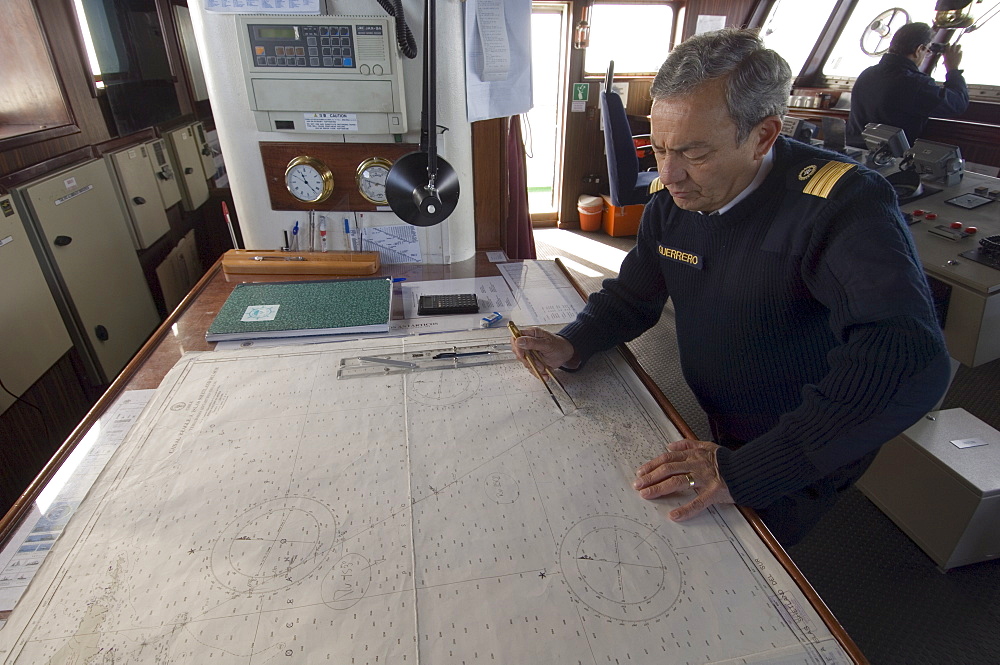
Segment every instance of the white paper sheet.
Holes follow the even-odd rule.
[[[531,0],[465,0],[465,49],[467,110],[469,122],[521,114],[530,110],[533,106],[531,68]]]
[[[153,390],[125,391],[90,430],[45,488],[14,536],[9,539],[0,555],[0,612],[13,609],[64,528],[153,395]]]
[[[204,0],[205,11],[217,13],[257,14],[320,14],[320,0]]]
[[[63,662],[194,663],[569,663],[652,662],[841,664],[848,660],[800,591],[733,507],[711,510],[686,523],[670,523],[665,514],[691,495],[646,502],[630,486],[636,466],[658,453],[677,433],[618,354],[600,355],[562,381],[580,408],[563,417],[536,379],[517,363],[337,380],[339,361],[362,355],[408,351],[428,353],[455,345],[505,342],[506,330],[423,338],[239,352],[189,354],[172,370],[65,532],[0,634],[0,658],[9,665]]]
[[[498,267],[515,296],[519,306],[509,314],[520,325],[542,325],[565,324],[574,320],[578,312],[582,310],[583,302],[560,268],[552,261],[541,260],[502,264]]]

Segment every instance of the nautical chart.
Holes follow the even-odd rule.
[[[398,339],[186,355],[171,371],[56,545],[0,635],[0,658],[6,663],[344,664],[719,663],[837,664],[850,662],[798,588],[733,507],[710,511],[681,525],[665,517],[684,497],[647,503],[630,486],[636,468],[679,436],[617,352],[595,357],[583,370],[560,377],[579,408],[563,416],[534,377],[515,363],[337,379],[337,367],[345,357],[506,340],[506,332],[487,330],[418,339]]]

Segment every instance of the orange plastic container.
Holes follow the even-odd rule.
[[[602,224],[604,232],[613,237],[637,235],[640,220],[644,209],[644,204],[630,205],[619,207],[613,205],[609,196],[602,195],[603,201]]]
[[[578,199],[578,210],[581,230],[586,231],[596,231],[601,230],[604,207],[604,203],[601,197],[588,195],[581,195]]]

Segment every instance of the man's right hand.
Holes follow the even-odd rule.
[[[512,349],[518,359],[526,367],[530,369],[526,357],[527,351],[534,351],[537,358],[550,368],[556,368],[564,366],[572,368],[580,364],[578,360],[574,362],[575,350],[571,343],[564,338],[537,327],[530,327],[521,330],[522,336],[517,339],[512,339]]]
[[[955,44],[950,44],[945,47],[943,54],[943,61],[946,71],[951,71],[959,69],[962,58],[962,54],[961,45]]]

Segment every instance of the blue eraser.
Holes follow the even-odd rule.
[[[480,325],[481,328],[487,328],[491,326],[499,321],[503,318],[497,311],[492,314],[482,318]]]

